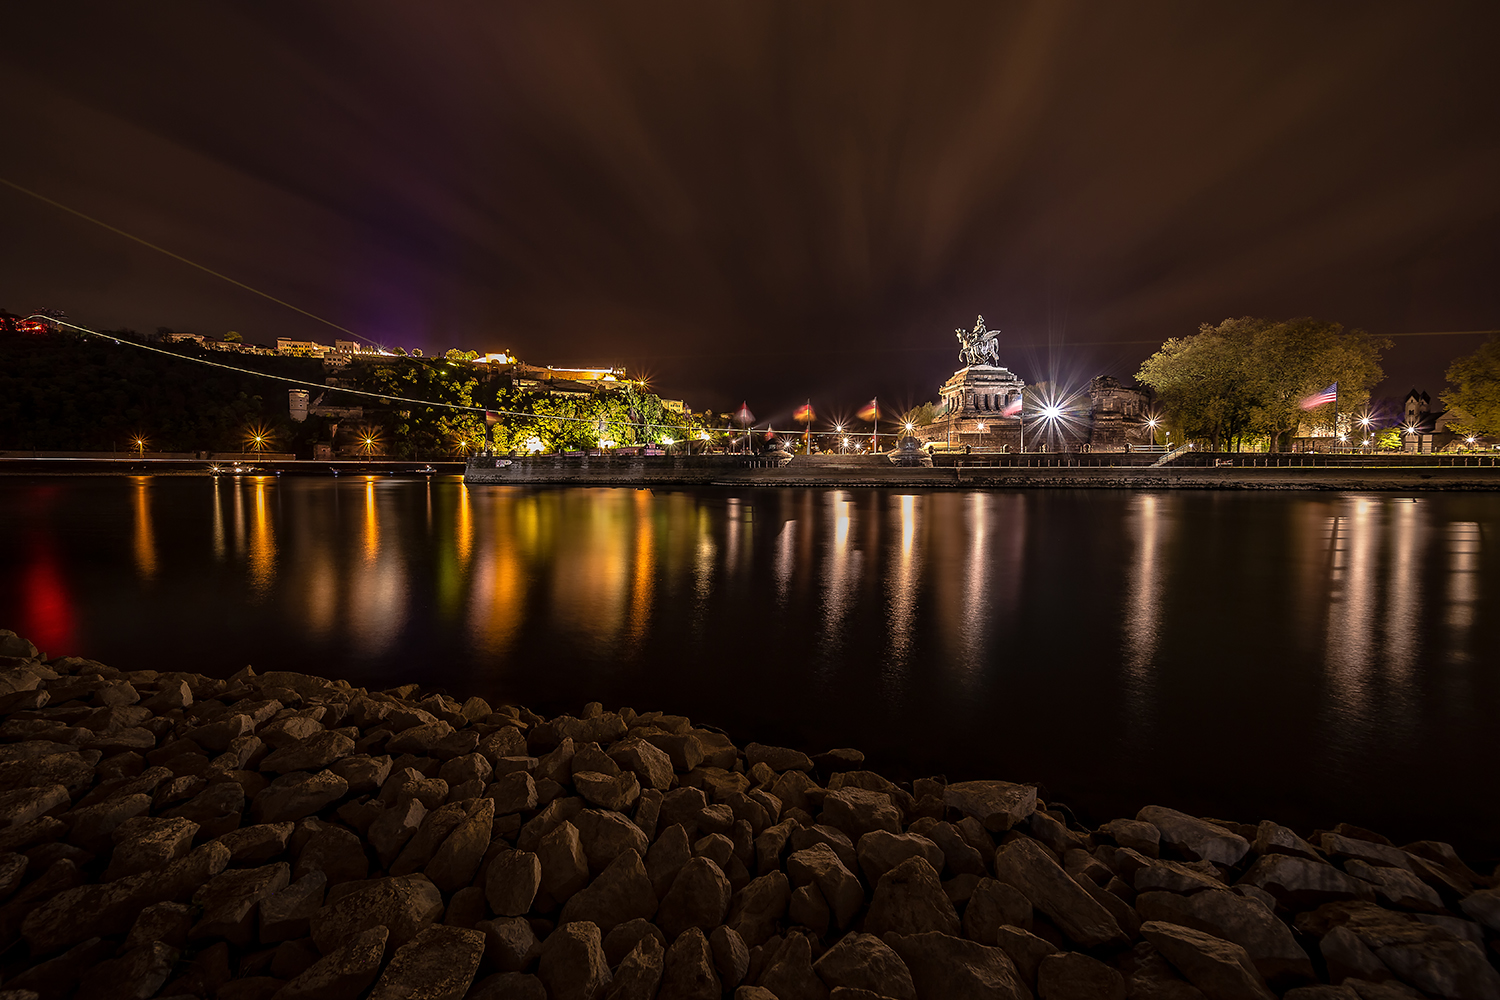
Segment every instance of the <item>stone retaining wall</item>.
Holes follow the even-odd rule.
[[[1129,998],[1343,1000],[1411,997],[1500,998],[1500,873],[1478,874],[1442,842],[1397,845],[1352,825],[1299,833],[1274,823],[1192,817],[1161,805],[1085,830],[1025,785],[994,781],[894,783],[862,767],[862,754],[743,744],[681,716],[586,705],[579,715],[545,719],[523,708],[423,693],[415,684],[378,692],[292,672],[244,670],[223,681],[184,671],[120,671],[83,658],[42,659],[28,641],[0,632],[0,999],[137,997],[495,1000],[899,1000]]]
[[[1412,491],[1416,490],[1487,491],[1500,489],[1500,468],[1426,467],[1306,467],[1302,468],[1206,467],[1148,467],[1081,465],[902,467],[876,463],[857,464],[805,462],[799,457],[784,465],[763,463],[749,468],[747,459],[713,462],[695,458],[571,458],[548,456],[533,459],[517,458],[497,467],[475,459],[466,470],[465,482],[475,484],[611,486],[626,487],[708,486],[925,488],[1050,488]],[[720,459],[737,459],[733,456],[707,456]]]

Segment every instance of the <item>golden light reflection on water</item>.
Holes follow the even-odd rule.
[[[155,536],[152,521],[150,490],[150,477],[133,477],[133,548],[137,573],[143,582],[152,582],[156,577],[158,568]]]
[[[655,584],[655,535],[652,517],[652,498],[649,490],[637,490],[634,495],[635,501],[632,513],[635,529],[635,540],[628,633],[632,641],[632,646],[638,648],[650,632]]]
[[[469,601],[471,630],[480,649],[492,656],[501,657],[507,654],[519,631],[525,612],[524,570],[521,553],[516,543],[518,519],[527,513],[526,505],[513,502],[514,497],[503,494],[493,498],[492,515],[486,519],[492,533],[480,547],[474,566],[473,582]]]
[[[248,545],[249,572],[253,591],[258,597],[264,597],[273,586],[276,575],[277,549],[274,526],[267,509],[267,482],[258,478],[254,484],[253,514]]]
[[[1161,551],[1168,522],[1160,508],[1163,501],[1155,494],[1145,494],[1133,501],[1128,528],[1135,544],[1126,585],[1124,632],[1124,660],[1126,696],[1130,707],[1129,720],[1139,733],[1151,726],[1156,682],[1156,660],[1162,627],[1162,599],[1166,581]]]
[[[224,561],[226,554],[226,544],[222,502],[220,494],[220,477],[214,476],[213,481],[212,541],[214,558],[216,562]]]
[[[364,482],[362,515],[362,566],[349,577],[347,614],[351,643],[365,655],[375,655],[389,648],[400,635],[410,610],[406,568],[407,557],[400,542],[400,532],[393,532],[391,544],[382,544],[381,501],[372,476]],[[401,484],[391,484],[398,492]]]
[[[572,529],[557,538],[548,603],[555,623],[562,628],[580,630],[579,635],[590,636],[595,643],[605,645],[618,641],[626,617],[632,530],[628,496],[624,491],[602,489],[545,495],[549,503],[566,508],[558,513]]]
[[[380,539],[379,525],[375,499],[375,484],[372,476],[366,479],[364,489],[364,521],[363,550],[366,564],[374,564],[379,557]]]
[[[905,667],[912,651],[919,586],[916,534],[918,519],[918,496],[904,495],[892,498],[892,503],[899,510],[900,524],[899,543],[887,578],[887,589],[889,596],[889,659],[896,667]]]
[[[854,504],[849,494],[842,490],[829,493],[827,516],[832,528],[824,562],[823,587],[822,639],[825,650],[836,648],[841,644],[845,620],[852,606],[861,570],[862,554],[851,546],[850,538]]]

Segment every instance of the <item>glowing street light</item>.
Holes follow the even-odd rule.
[[[140,437],[136,437],[133,442],[135,448],[138,452],[138,455],[143,458],[144,453],[144,449],[146,442],[144,438]]]

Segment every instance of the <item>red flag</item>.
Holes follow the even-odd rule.
[[[499,422],[500,416],[496,411],[486,410],[485,413],[485,422],[487,426],[493,426]]]
[[[814,421],[815,415],[810,403],[796,409],[793,414],[794,418],[797,422],[810,423]]]
[[[746,402],[742,402],[742,407],[734,414],[734,420],[742,426],[747,427],[751,425],[755,422],[755,415],[750,411]]]
[[[867,421],[872,421],[880,419],[880,413],[877,401],[873,398],[869,403],[859,410],[857,414],[860,419]]]
[[[1023,397],[1018,393],[1016,397],[1005,405],[1002,411],[1002,416],[1012,416],[1021,413],[1023,406]]]

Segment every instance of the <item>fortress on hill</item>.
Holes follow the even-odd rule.
[[[936,450],[961,450],[997,452],[1121,452],[1153,446],[1156,431],[1148,425],[1151,397],[1147,391],[1122,387],[1118,379],[1104,375],[1092,379],[1086,392],[1068,394],[1059,387],[1045,383],[1027,387],[1022,378],[1000,364],[998,330],[988,330],[981,315],[971,330],[956,329],[961,367],[941,385],[937,417],[930,424],[914,428],[913,435]]]

